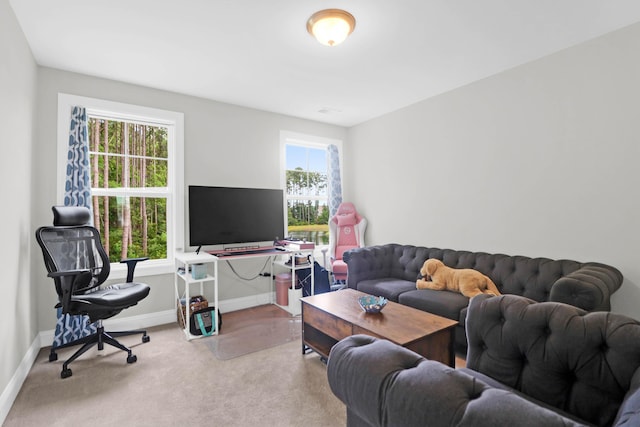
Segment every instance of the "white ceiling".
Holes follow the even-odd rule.
[[[640,0],[337,0],[330,2],[321,0],[9,0],[39,65],[91,75],[344,126],[351,126],[640,21]],[[355,32],[342,44],[332,48],[319,44],[306,31],[306,20],[315,11],[333,7],[343,8],[353,14],[357,21]]]

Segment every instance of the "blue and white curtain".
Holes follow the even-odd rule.
[[[68,151],[66,167],[66,172],[64,202],[64,206],[83,206],[91,209],[90,166],[89,162],[88,137],[86,109],[83,107],[75,106],[72,110],[70,124]]]
[[[338,147],[334,144],[327,146],[329,166],[328,170],[329,186],[329,218],[333,217],[336,213],[339,206],[342,201],[342,196],[340,172],[339,155]]]
[[[89,161],[88,138],[86,108],[78,106],[72,108],[71,115],[65,185],[64,206],[84,206],[91,209],[90,165]],[[52,347],[56,348],[96,332],[97,328],[95,324],[90,322],[88,316],[79,315],[75,316],[62,314],[62,310],[58,307],[56,328]]]

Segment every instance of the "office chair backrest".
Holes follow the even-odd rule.
[[[342,259],[343,253],[347,250],[363,246],[364,229],[366,222],[362,216],[358,213],[352,202],[344,202],[339,205],[336,213],[330,220],[330,256],[334,259]]]
[[[345,252],[351,249],[364,246],[364,232],[366,228],[367,222],[357,211],[352,202],[342,202],[339,206],[335,214],[329,221],[329,252],[331,265],[331,269],[335,283],[344,282],[347,278],[347,266],[342,259]]]
[[[88,209],[83,207],[63,207],[57,206],[52,208],[54,213],[54,226],[40,227],[36,233],[36,238],[43,252],[46,268],[49,273],[62,271],[89,270],[84,276],[77,279],[74,286],[73,294],[84,293],[96,288],[106,280],[110,272],[110,262],[101,242],[98,230],[87,224],[90,219],[90,213]],[[56,289],[59,296],[63,298],[63,280],[72,280],[72,277],[54,277]]]

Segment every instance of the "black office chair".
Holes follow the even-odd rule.
[[[72,372],[68,365],[97,343],[99,351],[104,349],[104,342],[127,352],[127,363],[135,363],[138,359],[129,349],[112,337],[142,333],[142,343],[151,340],[144,330],[113,332],[106,332],[102,324],[103,320],[114,316],[124,309],[135,305],[149,294],[150,288],[145,284],[133,282],[133,276],[136,264],[149,258],[137,258],[120,261],[127,264],[128,270],[126,283],[114,284],[100,289],[100,285],[108,278],[110,270],[110,261],[102,245],[98,230],[89,225],[91,215],[89,209],[82,207],[53,206],[54,226],[40,227],[36,232],[36,239],[42,250],[49,277],[53,278],[59,301],[55,308],[61,307],[62,313],[72,315],[87,315],[92,323],[97,322],[97,333],[52,348],[48,360],[53,361],[57,360],[56,349],[83,344],[63,365],[61,378],[71,377]]]

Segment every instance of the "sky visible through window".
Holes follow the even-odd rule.
[[[298,167],[309,171],[327,173],[327,167],[326,150],[292,145],[287,145],[286,160],[286,170],[294,170]]]

